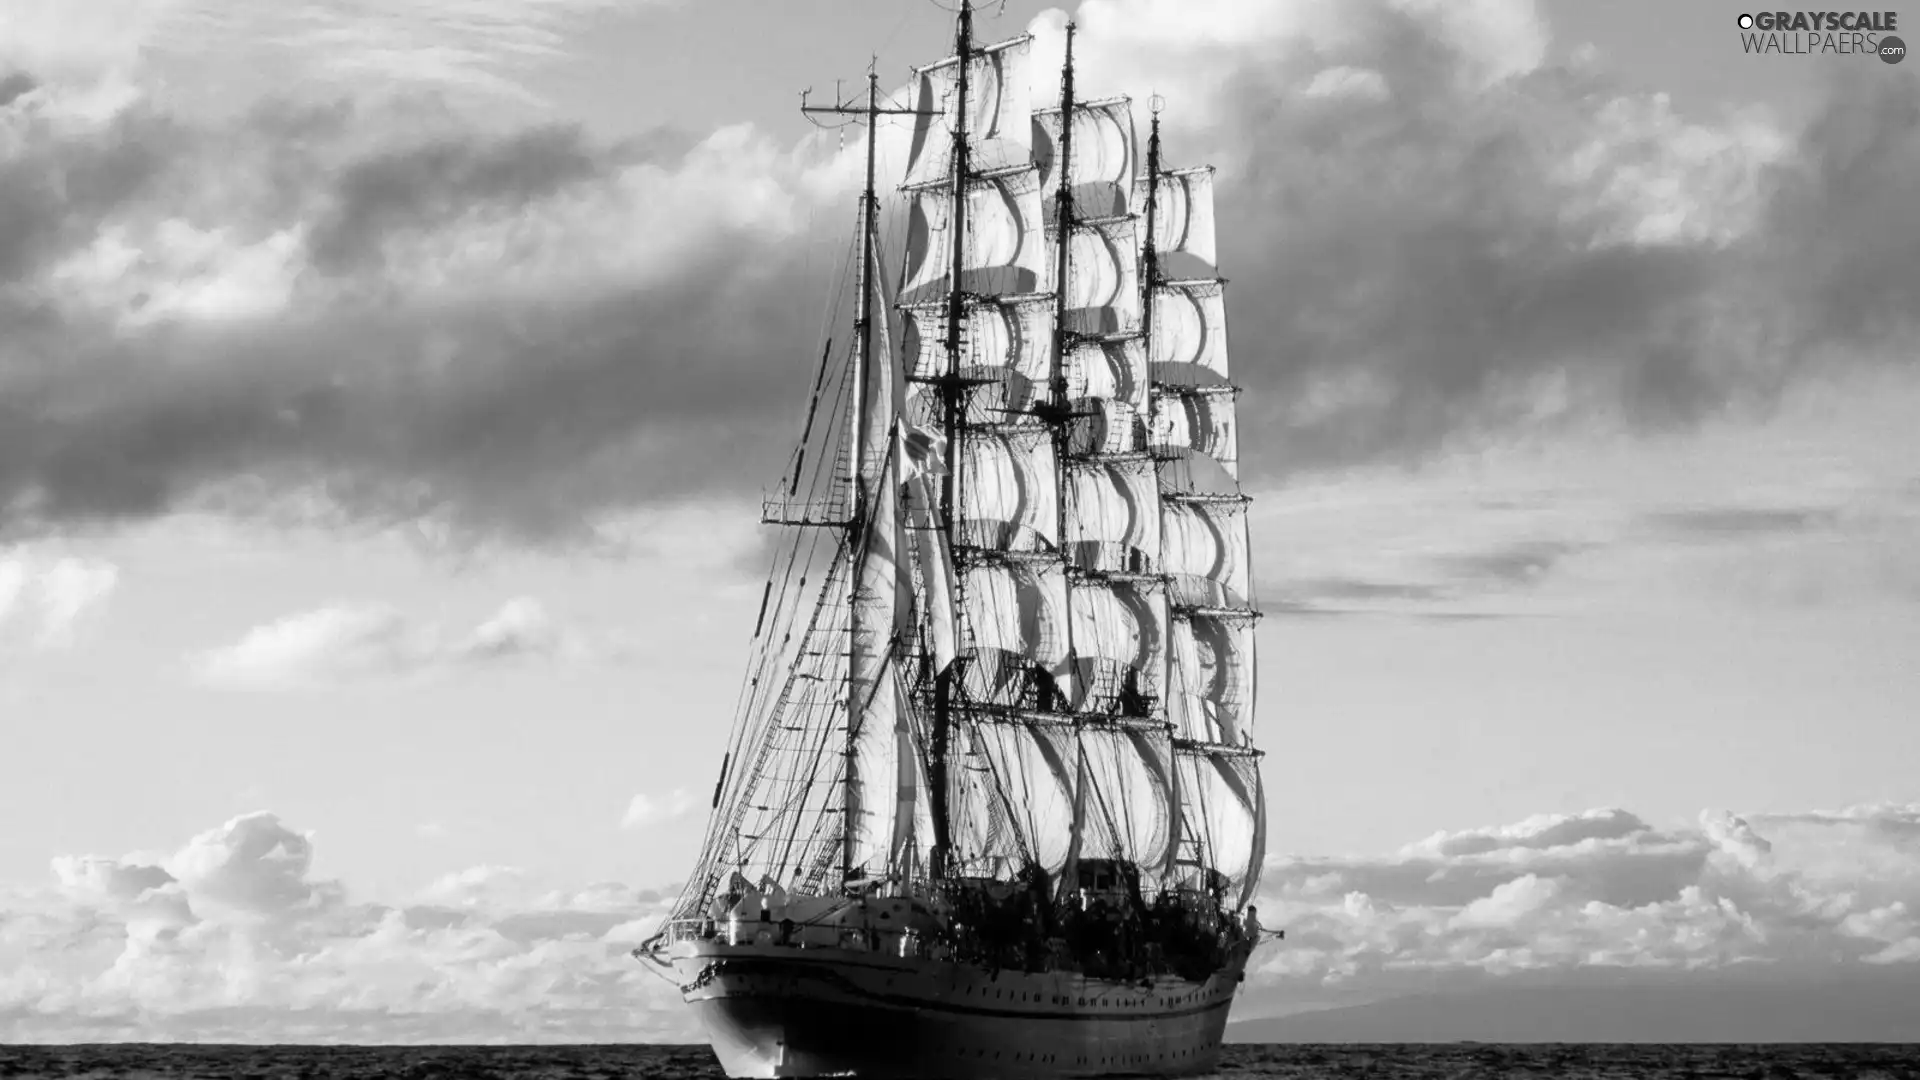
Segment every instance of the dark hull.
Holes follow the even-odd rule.
[[[1168,977],[1130,984],[1091,979],[1071,972],[995,972],[963,964],[840,949],[802,949],[702,941],[674,957],[685,997],[700,1016],[723,1068],[732,1077],[884,1076],[893,1080],[1008,1080],[1021,1077],[1176,1076],[1213,1071],[1240,972],[1231,969],[1199,983]]]

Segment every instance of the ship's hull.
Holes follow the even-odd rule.
[[[1201,983],[1164,976],[1127,983],[1087,978],[1079,973],[996,971],[965,964],[838,948],[804,949],[707,941],[681,944],[673,961],[685,997],[702,1020],[719,1061],[730,1077],[886,1077],[895,1080],[973,1080],[1130,1075],[1180,1076],[1213,1071],[1239,974],[1238,965]]]

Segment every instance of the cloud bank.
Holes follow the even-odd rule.
[[[670,986],[645,974],[627,955],[671,906],[671,890],[638,890],[607,883],[553,890],[513,867],[482,866],[444,876],[402,903],[375,902],[313,872],[314,842],[266,812],[237,817],[164,855],[58,857],[50,886],[13,893],[0,906],[0,1040],[41,1042],[173,1038],[228,1041],[697,1041],[700,1035]],[[1503,826],[1439,833],[1381,857],[1274,857],[1259,899],[1263,922],[1289,934],[1257,955],[1239,1015],[1496,985],[1574,985],[1598,975],[1683,982],[1746,978],[1807,985],[1848,972],[1920,973],[1920,805],[1875,805],[1833,811],[1737,816],[1713,810],[1688,827],[1657,827],[1620,808],[1536,817]]]
[[[737,127],[697,138],[664,132],[608,146],[564,125],[483,131],[428,103],[354,96],[326,106],[268,101],[230,120],[194,119],[137,94],[109,108],[52,80],[0,105],[0,401],[0,529],[18,535],[151,516],[189,505],[375,522],[437,516],[483,534],[553,540],[652,501],[759,484],[777,468],[818,326],[819,297],[852,219],[845,174],[820,147]],[[1764,116],[1683,117],[1660,96],[1625,92],[1589,63],[1553,64],[1539,14],[1520,0],[1465,8],[1392,0],[1319,12],[1310,4],[1093,0],[1079,10],[1088,87],[1118,90],[1146,80],[1170,97],[1170,159],[1211,158],[1222,167],[1223,263],[1231,284],[1250,476],[1417,457],[1464,435],[1601,418],[1637,427],[1681,425],[1737,402],[1758,403],[1831,366],[1893,363],[1886,346],[1911,326],[1920,238],[1902,211],[1914,193],[1913,72],[1851,70],[1805,130],[1785,132]],[[1042,56],[1060,18],[1040,19]]]
[[[603,884],[569,892],[531,890],[517,871],[488,867],[446,877],[406,903],[390,905],[352,899],[341,884],[313,876],[311,841],[266,812],[234,818],[165,856],[65,857],[53,861],[56,887],[8,897],[0,923],[0,1037],[11,1042],[188,1038],[218,1041],[615,1041],[680,1035],[682,1026],[653,980],[625,955],[664,912],[662,895]]]

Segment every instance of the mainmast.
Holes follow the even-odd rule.
[[[1074,107],[1073,43],[1076,25],[1070,20],[1066,27],[1061,103],[1061,135],[1055,152],[1059,178],[1056,200],[1056,255],[1054,333],[1048,414],[1055,452],[1059,539],[1064,560],[1068,538],[1069,473],[1067,433],[1073,414],[1068,398],[1068,352],[1073,339],[1068,324],[1068,289],[1074,220],[1072,150]],[[1065,883],[1071,886],[1084,832],[1087,764],[1082,728],[1077,718],[1074,727],[1074,811]],[[1076,678],[1080,675],[1073,647],[1073,577],[1067,573],[1068,615],[1065,628],[1068,671]]]
[[[960,0],[956,33],[956,93],[954,102],[952,192],[949,225],[952,245],[946,333],[947,369],[942,389],[943,433],[946,444],[947,467],[942,479],[940,517],[949,550],[959,551],[954,519],[958,503],[957,482],[963,455],[961,445],[960,403],[963,390],[960,361],[966,300],[962,277],[965,266],[966,211],[969,159],[967,124],[969,71],[972,49],[972,0]],[[930,875],[936,880],[946,875],[951,857],[948,763],[952,734],[956,662],[936,674],[934,717],[929,764],[930,808],[934,839],[930,854]]]

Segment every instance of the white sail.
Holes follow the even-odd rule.
[[[1076,340],[1070,347],[1067,358],[1068,397],[1074,400],[1099,399],[1123,402],[1138,410],[1146,405],[1149,376],[1143,339],[1136,335]]]
[[[1049,431],[1038,426],[1023,428],[995,428],[970,432],[964,445],[961,489],[963,508],[959,525],[963,544],[1003,551],[1031,552],[1052,550],[1058,546],[1059,512],[1055,456]]]
[[[1066,697],[1070,680],[1067,658],[1068,609],[1066,576],[1061,563],[1036,560],[986,560],[966,566],[961,581],[970,659],[964,667],[968,694],[978,702],[1011,706],[1020,705],[1038,690],[1043,679],[1058,700]]]
[[[1089,220],[1128,214],[1133,185],[1135,141],[1130,99],[1123,97],[1076,105],[1072,137],[1072,162],[1070,175],[1076,219]],[[1042,191],[1056,192],[1061,180],[1058,156],[1062,123],[1058,106],[1033,113],[1032,158],[1040,170]],[[1050,223],[1055,210],[1051,201],[1047,208]]]
[[[1223,288],[1218,281],[1172,282],[1155,290],[1153,298],[1153,321],[1149,355],[1154,381],[1176,386],[1207,386],[1224,384],[1229,377],[1226,323]]]
[[[924,620],[928,634],[927,648],[931,651],[936,672],[945,670],[957,656],[960,640],[957,574],[946,537],[938,527],[939,477],[945,472],[944,447],[936,438],[918,429],[907,430],[903,421],[901,441],[910,522]]]
[[[1132,218],[1087,223],[1072,230],[1068,243],[1069,270],[1065,305],[1068,328],[1078,334],[1110,334],[1131,332],[1139,327],[1141,305],[1137,252]]]
[[[1228,476],[1237,478],[1238,473],[1235,399],[1229,388],[1217,388],[1221,393],[1161,387],[1156,389],[1148,429],[1149,445],[1157,452],[1187,451],[1204,455],[1218,463]]]
[[[1243,608],[1250,606],[1250,565],[1244,503],[1235,500],[1187,501],[1169,499],[1162,502],[1162,559],[1164,571],[1171,576],[1170,588],[1176,603],[1200,607]]]
[[[1152,461],[1143,459],[1078,462],[1069,472],[1069,509],[1065,547],[1074,565],[1089,570],[1134,573],[1155,572],[1161,560],[1161,532],[1157,481]]]
[[[1053,299],[1048,295],[1000,298],[967,306],[962,332],[963,349],[959,371],[964,378],[989,380],[968,395],[966,419],[971,425],[1014,423],[1023,416],[1037,425],[1032,409],[1047,399],[1050,355],[1053,336]],[[942,300],[905,307],[907,352],[913,378],[930,379],[945,375],[949,368],[946,331],[947,305]]]
[[[897,496],[902,449],[896,422],[904,402],[904,382],[895,376],[892,309],[887,300],[877,225],[867,223],[873,260],[863,275],[868,291],[864,301],[871,318],[871,353],[862,369],[861,409],[853,416],[853,445],[858,447],[857,481],[867,517],[855,549],[849,647],[849,748],[846,777],[844,856],[848,872],[881,878],[892,872],[891,858],[904,841],[897,833],[912,830],[912,803],[901,804],[900,775],[903,754],[909,762],[918,754],[911,735],[911,706],[898,672],[893,643],[912,630],[912,581],[907,559],[907,537]]]
[[[1156,582],[1142,579],[1093,579],[1074,582],[1070,594],[1073,633],[1075,677],[1071,689],[1071,704],[1076,710],[1109,715],[1124,715],[1147,719],[1151,714],[1147,702],[1161,698],[1167,662],[1165,595]]]
[[[1042,214],[1042,200],[1035,173],[1028,171],[973,181],[966,193],[966,241],[963,247],[961,288],[970,293],[993,295],[1032,293],[1043,290],[1050,260]],[[943,189],[912,191],[901,300],[908,304],[944,298],[950,290],[952,262],[951,194]]]
[[[1257,890],[1265,845],[1265,796],[1259,781],[1258,758],[1241,752],[1226,752],[1182,749],[1175,753],[1178,769],[1179,811],[1185,830],[1201,842],[1206,864],[1225,879],[1228,894],[1223,898],[1236,908],[1251,898]]]
[[[1132,862],[1149,874],[1166,865],[1177,834],[1172,771],[1174,754],[1170,739],[1163,729],[1144,727],[1084,727],[1079,736],[1086,777],[1081,806],[1082,819],[1078,858],[1115,858]]]
[[[1159,256],[1177,253],[1190,254],[1210,265],[1217,265],[1213,188],[1213,169],[1208,166],[1160,173],[1155,209],[1154,245]],[[1145,176],[1135,179],[1134,199],[1136,206],[1144,205],[1147,196]]]
[[[969,64],[968,117],[969,171],[980,173],[1024,165],[1031,161],[1033,140],[1028,69],[1031,39],[1026,35],[982,49]],[[957,89],[958,59],[951,57],[915,71],[914,108],[918,111],[909,148],[909,164],[903,184],[910,187],[943,183],[951,177],[953,136],[951,114]]]
[[[1168,713],[1178,737],[1190,741],[1236,745],[1251,745],[1252,710],[1255,698],[1255,638],[1251,620],[1237,614],[1223,616],[1194,611],[1170,622],[1172,688],[1168,698]]]
[[[987,845],[1000,850],[987,852],[1006,860],[1005,870],[1016,870],[1028,860],[1055,874],[1068,862],[1073,816],[1073,731],[1068,726],[1012,722],[975,724],[973,737],[974,747],[995,780],[991,787],[1001,813],[1014,827],[1002,842]]]

